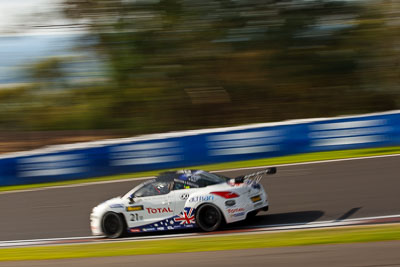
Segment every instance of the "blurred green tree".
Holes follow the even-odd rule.
[[[66,17],[87,25],[83,48],[93,50],[107,66],[105,74],[107,81],[101,86],[76,88],[43,98],[42,102],[59,103],[50,107],[43,104],[40,114],[46,114],[46,109],[53,110],[52,118],[38,117],[36,125],[40,129],[99,129],[103,128],[128,129],[132,134],[284,120],[288,119],[361,113],[394,109],[399,107],[399,36],[399,6],[392,1],[373,0],[369,1],[291,0],[121,0],[63,0],[63,12]],[[52,59],[37,64],[31,74],[38,81],[56,81],[61,75],[58,61]]]
[[[63,65],[64,61],[61,58],[53,57],[51,58],[47,58],[37,62],[31,65],[28,72],[34,82],[40,85],[40,87],[47,88],[53,87],[64,83],[65,79],[65,73],[63,69]]]
[[[111,95],[111,109],[121,121],[135,127],[143,123],[154,129],[191,128],[279,120],[293,118],[322,116],[390,109],[397,107],[392,94],[386,90],[370,92],[365,90],[365,62],[374,54],[373,45],[364,46],[363,42],[377,45],[376,39],[385,35],[384,14],[364,3],[348,1],[294,1],[250,0],[243,1],[223,0],[170,0],[148,1],[112,0],[93,1],[65,0],[64,12],[70,18],[84,20],[89,26],[89,37],[95,40],[93,47],[108,63],[110,79],[115,89]],[[375,15],[375,24],[368,20]]]

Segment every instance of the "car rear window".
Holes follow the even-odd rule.
[[[196,182],[199,186],[200,187],[204,187],[217,184],[224,183],[228,180],[227,179],[226,177],[215,174],[204,172],[202,172],[196,175],[200,176]]]

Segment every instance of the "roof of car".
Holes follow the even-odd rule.
[[[181,170],[179,171],[174,171],[161,173],[155,180],[157,181],[172,182],[185,184],[186,186],[199,187],[203,187],[216,184],[225,182],[227,178],[220,175],[215,174],[211,173],[201,170]]]
[[[185,181],[189,179],[191,177],[197,174],[205,172],[206,171],[198,170],[180,170],[176,171],[170,171],[161,173],[157,176],[156,180],[159,181],[172,181],[177,179],[180,180]]]

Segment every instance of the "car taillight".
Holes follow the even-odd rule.
[[[240,196],[237,193],[228,191],[218,191],[216,192],[211,192],[211,194],[217,195],[226,199],[236,198]]]

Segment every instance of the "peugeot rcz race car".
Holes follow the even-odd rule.
[[[265,170],[232,179],[218,174],[197,170],[186,170],[161,173],[157,178],[149,180],[137,186],[123,196],[114,198],[100,204],[94,208],[90,216],[92,235],[104,235],[110,238],[116,238],[128,233],[160,231],[199,227],[202,231],[213,231],[219,228],[222,223],[233,223],[256,215],[259,210],[267,211],[269,205],[267,195],[262,186],[259,182],[263,175],[276,173],[276,168],[269,168]]]

